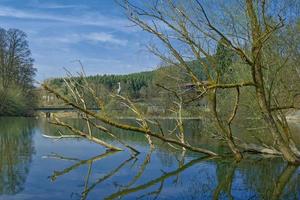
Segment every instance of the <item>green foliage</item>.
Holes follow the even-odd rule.
[[[132,98],[139,98],[141,97],[140,90],[143,88],[148,87],[151,85],[154,73],[151,71],[147,72],[144,72],[136,73],[125,75],[102,75],[90,76],[86,77],[87,81],[94,86],[95,86],[94,89],[98,87],[103,86],[105,87],[107,91],[113,92],[116,91],[118,83],[119,82],[121,83],[122,91],[122,95],[128,96]],[[60,88],[62,90],[60,91],[65,91],[66,86],[64,84],[64,80],[60,78],[55,79],[49,80],[50,85],[56,88]],[[74,79],[77,79],[75,80],[80,82],[80,78],[79,77]]]
[[[34,125],[34,121],[32,119],[20,118],[16,118],[12,117],[6,118],[0,117],[0,125],[1,129],[0,140],[0,145],[1,149],[0,154],[0,194],[12,195],[17,194],[23,190],[24,190],[25,184],[29,170],[30,165],[32,158],[32,156],[35,152],[32,138]]]
[[[36,70],[33,66],[33,61],[25,33],[17,29],[11,29],[7,30],[0,28],[0,115],[31,115],[33,112],[33,108],[35,104],[35,98],[33,90],[33,78],[35,74]]]
[[[103,75],[87,76],[86,79],[90,85],[92,85],[94,90],[104,90],[100,87],[105,87],[106,92],[116,93],[118,86],[118,82],[120,82],[122,87],[121,93],[123,96],[127,96],[133,99],[147,98],[156,97],[158,88],[155,86],[157,83],[162,84],[167,84],[170,80],[172,84],[171,77],[179,77],[185,82],[190,80],[188,76],[183,69],[177,66],[164,66],[152,71],[148,71],[123,75]],[[67,95],[68,93],[67,87],[64,82],[63,78],[53,78],[46,81],[54,88],[60,90],[63,94]],[[199,62],[195,61],[188,62],[189,65],[201,80],[207,79],[201,69]],[[80,77],[74,77],[79,83],[83,81]]]
[[[120,102],[111,97],[111,93],[116,95],[119,81],[121,84],[121,95],[128,97],[136,104],[140,105],[141,109],[146,113],[149,112],[147,108],[152,106],[157,107],[164,107],[166,111],[173,106],[174,95],[158,86],[157,84],[177,90],[185,84],[190,82],[190,78],[183,68],[176,66],[172,66],[164,66],[152,71],[143,72],[124,75],[103,75],[89,76],[85,78],[89,85],[95,92],[96,96],[101,98],[104,103],[104,110],[108,112],[117,112],[127,116],[131,116],[132,112],[126,113],[127,108],[120,106]],[[64,79],[60,78],[51,79],[45,81],[51,87],[62,94],[66,95],[69,99],[73,99],[71,92],[66,84]],[[95,100],[88,90],[80,89],[80,92],[84,97],[88,107],[97,107],[99,104]],[[188,63],[200,80],[206,80],[206,77],[202,71],[199,61],[191,61]],[[50,102],[40,101],[40,106],[56,105],[58,106],[64,103],[56,99],[55,99]],[[80,77],[71,77],[75,82],[82,83],[85,81]],[[41,91],[39,96],[48,95]],[[204,63],[205,59],[203,59]]]
[[[229,75],[232,71],[233,70],[229,67],[232,65],[233,61],[234,54],[232,50],[228,49],[224,44],[225,43],[224,39],[221,39],[218,43],[217,49],[216,52],[216,59],[218,63],[218,67],[217,72],[219,73],[223,80],[229,79],[228,78],[228,73]]]
[[[11,86],[9,90],[5,90],[2,88],[0,88],[1,103],[0,104],[0,116],[28,116],[33,114],[33,106],[35,105],[35,101],[34,97],[27,97],[19,86]]]

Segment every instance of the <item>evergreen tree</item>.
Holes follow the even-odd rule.
[[[216,56],[218,64],[218,69],[217,71],[223,79],[225,77],[230,73],[231,69],[230,67],[233,62],[233,59],[234,55],[233,51],[226,47],[224,44],[226,44],[226,42],[224,39],[220,39],[220,40],[218,43],[217,49],[216,52]]]

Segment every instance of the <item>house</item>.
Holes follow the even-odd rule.
[[[199,107],[206,110],[208,109],[208,100],[206,96],[205,95],[201,97],[199,96],[201,93],[197,88],[195,84],[193,83],[187,83],[183,85],[182,84],[181,89],[182,90],[180,93],[183,97],[185,100],[185,102],[190,101],[188,107]],[[208,86],[210,82],[206,81],[202,81],[202,83],[204,86]]]

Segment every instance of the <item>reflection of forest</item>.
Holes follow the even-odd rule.
[[[93,177],[93,163],[100,161],[104,158],[114,156],[115,152],[107,152],[87,160],[77,160],[55,155],[53,158],[73,161],[77,161],[74,164],[60,171],[55,171],[50,178],[54,181],[61,176],[66,175],[77,168],[82,165],[88,165],[88,171],[85,177],[84,187],[80,197],[85,200],[96,187],[101,187],[102,183],[118,176],[122,168],[126,169],[125,171],[132,169],[134,165],[136,170],[134,177],[130,177],[124,184],[114,184],[111,186],[115,191],[104,199],[117,199],[126,197],[130,198],[137,197],[140,199],[157,199],[164,191],[164,187],[175,189],[184,185],[186,189],[181,194],[179,199],[234,199],[242,197],[246,199],[299,199],[300,196],[299,185],[298,167],[293,165],[287,165],[279,159],[264,159],[260,160],[252,159],[246,159],[239,163],[231,159],[213,159],[209,157],[204,157],[192,160],[188,160],[182,164],[180,160],[174,158],[179,155],[165,154],[158,155],[165,158],[159,160],[163,166],[168,166],[170,161],[174,162],[178,161],[178,167],[170,171],[162,171],[161,176],[156,176],[144,179],[146,171],[158,165],[157,161],[152,161],[151,157],[157,155],[151,152],[141,155],[137,157],[129,157],[120,162],[118,166],[110,171],[104,173],[94,181],[90,181],[90,177]],[[186,177],[186,170],[188,174],[192,172],[191,177]],[[166,181],[169,179],[173,181]]]
[[[186,132],[186,138],[188,143],[201,146],[209,145],[211,149],[222,152],[224,145],[220,145],[211,137],[202,131],[202,122],[198,120],[184,120],[184,124]],[[140,147],[147,147],[148,143],[144,135],[112,127],[108,128],[120,139],[132,145],[136,145]],[[43,133],[47,135],[54,136],[59,136],[59,130],[64,134],[68,134],[72,135],[74,134],[70,131],[68,129],[49,124],[46,120],[40,120],[39,126]],[[88,132],[85,120],[77,119],[65,119],[64,121],[72,126],[77,129],[87,133]],[[115,139],[93,127],[92,129],[93,136],[98,137],[109,143],[114,143]],[[167,133],[175,127],[175,120],[160,120],[160,124],[162,129]],[[174,151],[174,148],[154,138],[152,138],[157,146],[160,150],[165,152]],[[126,123],[132,124],[136,124],[135,120],[126,120]],[[158,132],[161,131],[153,123],[152,125],[154,130]],[[170,137],[176,137],[174,132]],[[100,124],[100,122],[96,122]]]
[[[208,174],[210,173],[199,172],[188,189],[189,196],[185,196],[185,199],[194,199],[195,195],[199,198],[226,199],[235,199],[242,196],[246,199],[300,199],[300,193],[299,187],[300,179],[298,166],[292,165],[288,165],[279,158],[273,159],[262,159],[258,160],[254,158],[249,159],[245,159],[239,163],[237,163],[233,160],[215,160],[211,162],[215,167],[215,173]],[[212,182],[202,182],[197,180],[203,180],[204,179],[210,180]],[[201,198],[197,194],[202,194]],[[202,176],[198,179],[197,176]],[[206,193],[212,194],[210,196]]]
[[[253,190],[256,192],[255,197],[259,199],[299,199],[299,176],[297,176],[297,166],[288,165],[278,158],[278,159],[247,160],[240,163],[237,169],[237,172],[240,173],[248,190]],[[298,196],[298,198],[295,197]]]
[[[15,194],[23,190],[24,184],[26,180],[27,175],[29,171],[29,166],[34,149],[32,139],[32,134],[33,126],[32,119],[22,119],[18,118],[17,120],[14,118],[0,118],[0,194]]]
[[[212,135],[207,124],[203,121],[196,119],[192,120],[184,120],[185,136],[186,141],[190,144],[196,146],[206,147],[216,152],[223,153],[229,151],[228,147],[221,142],[215,139],[215,135]],[[147,147],[147,141],[143,134],[135,133],[128,131],[117,129],[119,128],[110,127],[109,128],[117,137],[126,142],[134,146],[136,145],[141,146]],[[236,127],[236,132],[240,133],[239,138],[246,142],[256,143],[257,141],[256,137],[253,137],[253,132],[267,143],[267,138],[265,138],[265,129],[259,130],[248,130],[244,127]],[[73,135],[73,133],[67,129],[51,125],[45,120],[40,122],[40,127],[46,135],[59,135],[58,130],[63,132],[65,134],[69,134]],[[77,119],[65,119],[65,123],[66,122],[71,125],[75,128],[84,132],[88,132],[85,120]],[[176,126],[174,120],[165,119],[167,120],[160,120],[160,124],[162,129],[165,133],[169,133]],[[103,133],[97,129],[92,127],[92,131],[94,136],[102,139],[107,142],[112,143],[116,140]],[[168,145],[154,138],[152,138],[157,146],[159,146],[161,151],[174,151],[174,149]],[[297,139],[300,127],[296,127],[292,124],[291,128],[293,137]],[[261,126],[253,122],[249,124],[248,123],[247,127]],[[134,120],[126,120],[126,123],[131,124],[137,125]],[[154,124],[150,124],[153,126],[153,130],[160,131]],[[300,140],[295,140],[296,144],[300,146]],[[175,137],[176,130],[173,134],[168,136]],[[102,124],[98,122],[96,123]]]
[[[102,176],[93,175],[93,165],[96,161],[101,162],[102,158],[107,157],[113,157],[120,153],[113,154],[110,152],[85,160],[65,158],[57,155],[51,155],[58,159],[71,160],[76,163],[64,169],[55,172],[51,177],[54,180],[69,173],[82,165],[88,165],[88,171],[85,177],[85,181],[83,190],[81,194],[83,200],[86,198],[104,182],[109,182],[111,178],[117,178],[122,168],[126,171],[136,169],[134,178],[126,177],[127,183],[121,184],[111,184],[115,191],[106,198],[113,199],[123,197],[129,198],[138,196],[142,199],[146,199],[150,197],[154,199],[164,193],[164,189],[172,187],[175,191],[177,187],[185,186],[180,199],[232,199],[244,197],[247,199],[300,199],[300,193],[299,187],[300,181],[299,170],[297,166],[288,165],[279,158],[258,158],[253,155],[237,163],[232,159],[210,158],[200,158],[191,160],[190,153],[186,152],[187,157],[183,158],[180,149],[176,150],[161,142],[156,142],[160,150],[147,153],[142,153],[136,157],[132,157],[122,151],[124,161],[121,160],[118,166],[110,171],[101,172]],[[202,132],[199,132],[201,124],[189,120],[186,125],[189,136],[188,140],[192,142],[199,141],[210,145],[209,141]],[[147,142],[143,136],[126,131],[119,132],[115,129],[111,129],[114,133],[118,134],[121,139],[136,146],[147,148],[148,146]],[[46,122],[40,124],[43,132],[49,135],[57,133],[57,127],[50,125]],[[149,172],[158,166],[163,166],[161,175],[146,177]],[[78,120],[68,121],[75,127],[83,131],[87,127]],[[173,126],[169,123],[164,123],[162,128],[167,129]],[[102,134],[102,139],[112,142],[112,139]],[[219,151],[224,151],[223,147],[214,144]],[[94,131],[95,136],[100,136],[100,132]],[[60,129],[66,134],[68,133],[65,129]],[[91,182],[90,177],[97,178]],[[165,171],[163,168],[173,168]],[[166,181],[170,179],[173,181]]]

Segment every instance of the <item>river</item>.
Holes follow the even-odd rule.
[[[195,153],[186,152],[183,157],[181,149],[175,150],[169,146],[158,141],[156,143],[157,147],[151,152],[144,137],[133,133],[121,132],[122,139],[142,152],[136,157],[132,157],[129,151],[113,152],[107,152],[97,144],[81,139],[74,138],[56,140],[43,137],[43,134],[56,135],[59,130],[42,119],[26,118],[0,118],[0,199],[6,200],[23,199],[61,200],[72,199],[200,199],[300,199],[300,169],[296,166],[288,165],[279,158],[273,157],[249,156],[238,163],[231,159],[211,159]],[[191,142],[196,141],[210,146],[213,150],[226,151],[225,147],[220,144],[214,144],[208,139],[201,135],[201,122],[191,120],[186,123],[189,128],[190,135],[188,136]],[[79,127],[84,125],[75,121],[74,124]],[[292,128],[299,131],[299,123]]]

